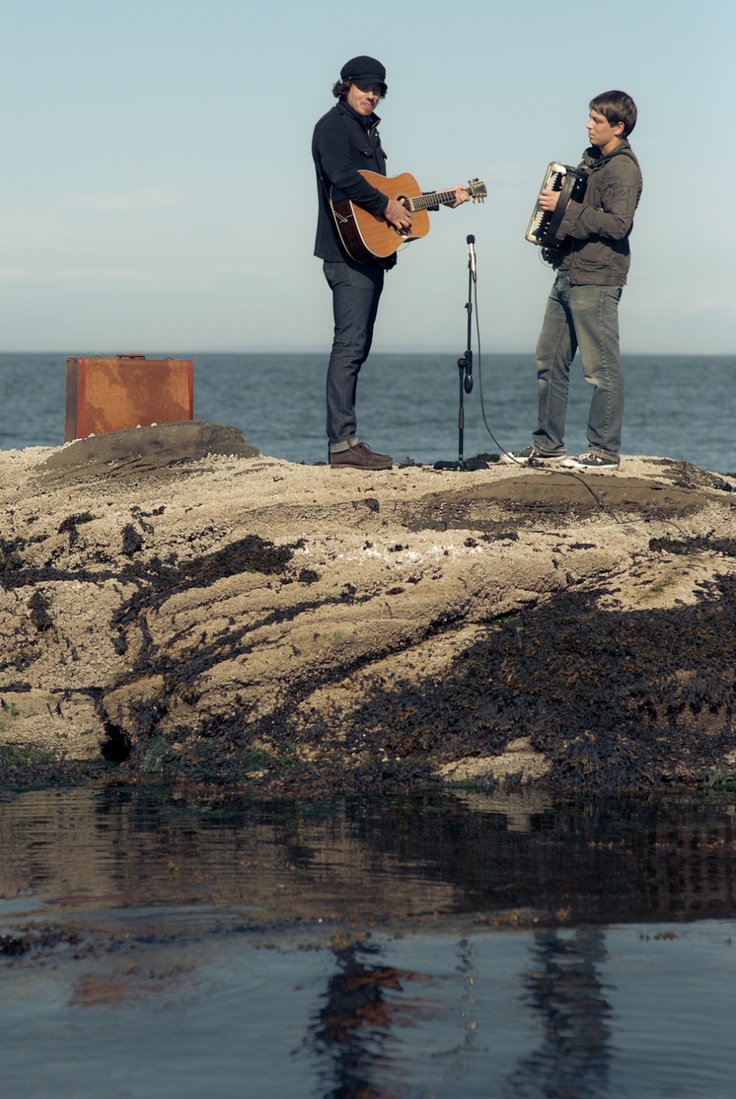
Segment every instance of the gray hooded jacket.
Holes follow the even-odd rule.
[[[630,263],[629,239],[633,226],[633,219],[642,191],[642,174],[637,160],[627,140],[623,139],[609,155],[603,157],[595,147],[585,150],[581,166],[589,172],[587,187],[582,202],[570,201],[556,235],[567,252],[559,268],[567,272],[571,285],[623,286],[626,282]]]

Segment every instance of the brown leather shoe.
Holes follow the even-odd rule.
[[[391,468],[393,461],[391,456],[373,452],[367,444],[360,442],[347,449],[329,454],[329,465],[334,468],[351,468],[369,470],[381,470]]]

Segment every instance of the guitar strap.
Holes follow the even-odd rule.
[[[325,180],[324,176],[320,172],[319,176],[320,182],[321,182],[328,200],[329,202],[330,194],[330,190]]]

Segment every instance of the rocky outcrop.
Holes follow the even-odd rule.
[[[0,455],[3,520],[0,536],[0,767],[68,774],[114,768],[125,776],[236,782],[260,789],[335,791],[396,788],[438,782],[626,788],[730,779],[736,771],[734,582],[736,559],[733,480],[667,459],[626,458],[617,473],[594,476],[489,463],[489,469],[455,472],[411,465],[371,474],[292,464],[258,454],[235,429],[210,424],[184,424],[144,429]]]

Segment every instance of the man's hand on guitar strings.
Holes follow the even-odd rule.
[[[383,212],[383,218],[399,232],[408,230],[411,226],[411,213],[402,202],[389,197],[387,205]]]

